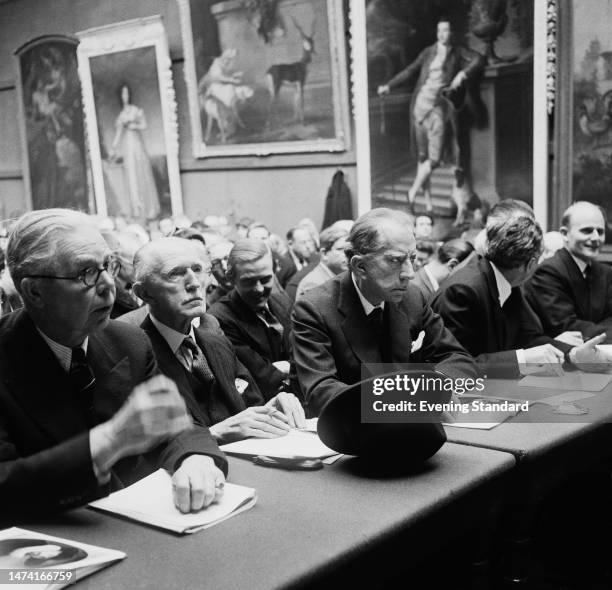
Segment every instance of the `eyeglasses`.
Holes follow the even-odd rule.
[[[105,261],[101,267],[94,266],[85,268],[75,276],[68,277],[64,276],[42,275],[26,275],[31,278],[40,278],[64,280],[79,280],[88,287],[94,287],[97,283],[102,272],[106,271],[114,279],[118,274],[121,268],[121,264],[119,260],[115,258],[110,258]]]

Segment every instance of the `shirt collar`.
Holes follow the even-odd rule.
[[[369,316],[372,311],[376,308],[381,308],[379,309],[384,310],[384,306],[385,302],[383,301],[377,306],[372,305],[363,295],[358,286],[355,280],[353,273],[351,273],[351,278],[356,291],[361,303],[366,316]]]
[[[49,347],[66,373],[69,372],[72,358],[72,350],[71,348],[58,343],[47,336],[36,326],[37,330]],[[88,338],[87,336],[80,346],[87,354],[88,342]]]
[[[489,261],[494,273],[495,278],[499,295],[499,302],[502,307],[511,294],[512,286],[495,265],[490,261]]]
[[[289,247],[289,253],[291,257],[292,258],[297,270],[301,270],[301,269],[305,264],[306,263],[302,263],[295,253]]]
[[[334,278],[335,276],[333,272],[329,269],[329,267],[322,262],[320,262],[319,265],[323,271],[324,272],[331,278]]]
[[[439,289],[439,284],[438,282],[431,272],[429,268],[429,265],[424,265],[423,269],[430,281],[432,285],[434,291],[438,291]]]
[[[580,271],[583,275],[588,265],[588,263],[576,257],[570,252],[570,255],[578,267]]]
[[[437,41],[436,46],[436,51],[438,55],[444,56],[447,54],[449,47],[448,45],[445,45]]]
[[[192,322],[189,333],[185,334],[179,332],[159,321],[150,313],[149,315],[152,322],[164,339],[165,339],[173,353],[176,355],[181,345],[186,337],[189,336],[195,341],[194,330],[194,323],[197,319],[199,324],[199,318],[195,318]]]

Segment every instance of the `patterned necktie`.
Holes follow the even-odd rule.
[[[269,327],[273,329],[282,337],[284,333],[284,328],[277,318],[275,317],[267,307],[262,307],[258,312],[268,325]]]
[[[215,381],[215,377],[203,353],[190,336],[186,336],[181,345],[182,347],[190,352],[187,356],[192,358],[191,369],[192,374],[203,383],[209,385]]]
[[[76,347],[72,349],[71,363],[69,371],[69,377],[74,389],[78,394],[92,387],[95,382],[95,378],[87,362],[85,352],[81,347]]]

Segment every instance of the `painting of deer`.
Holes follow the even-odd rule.
[[[277,106],[279,92],[284,85],[292,88],[294,95],[294,120],[302,125],[304,124],[304,88],[310,62],[315,51],[314,42],[315,22],[314,18],[311,27],[311,34],[308,36],[292,16],[292,20],[302,39],[302,55],[300,60],[292,63],[273,64],[267,71],[266,80],[270,97],[270,117]]]

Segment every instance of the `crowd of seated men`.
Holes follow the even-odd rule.
[[[528,204],[508,199],[496,204],[473,242],[460,238],[435,242],[433,218],[378,208],[354,220],[340,220],[319,232],[308,218],[288,228],[285,241],[259,222],[243,218],[232,228],[224,218],[162,220],[153,232],[139,226],[62,209],[35,210],[13,221],[3,247],[0,291],[0,502],[13,507],[11,518],[77,506],[129,484],[161,466],[172,474],[174,502],[181,511],[202,510],[221,494],[228,464],[218,445],[248,437],[277,437],[304,425],[306,416],[317,416],[328,401],[348,385],[361,381],[362,363],[430,363],[451,378],[491,374],[516,378],[531,364],[559,364],[595,372],[612,359],[599,345],[612,337],[612,269],[598,260],[605,239],[606,221],[603,211],[592,203],[576,202],[564,214],[559,233],[545,237]]]

